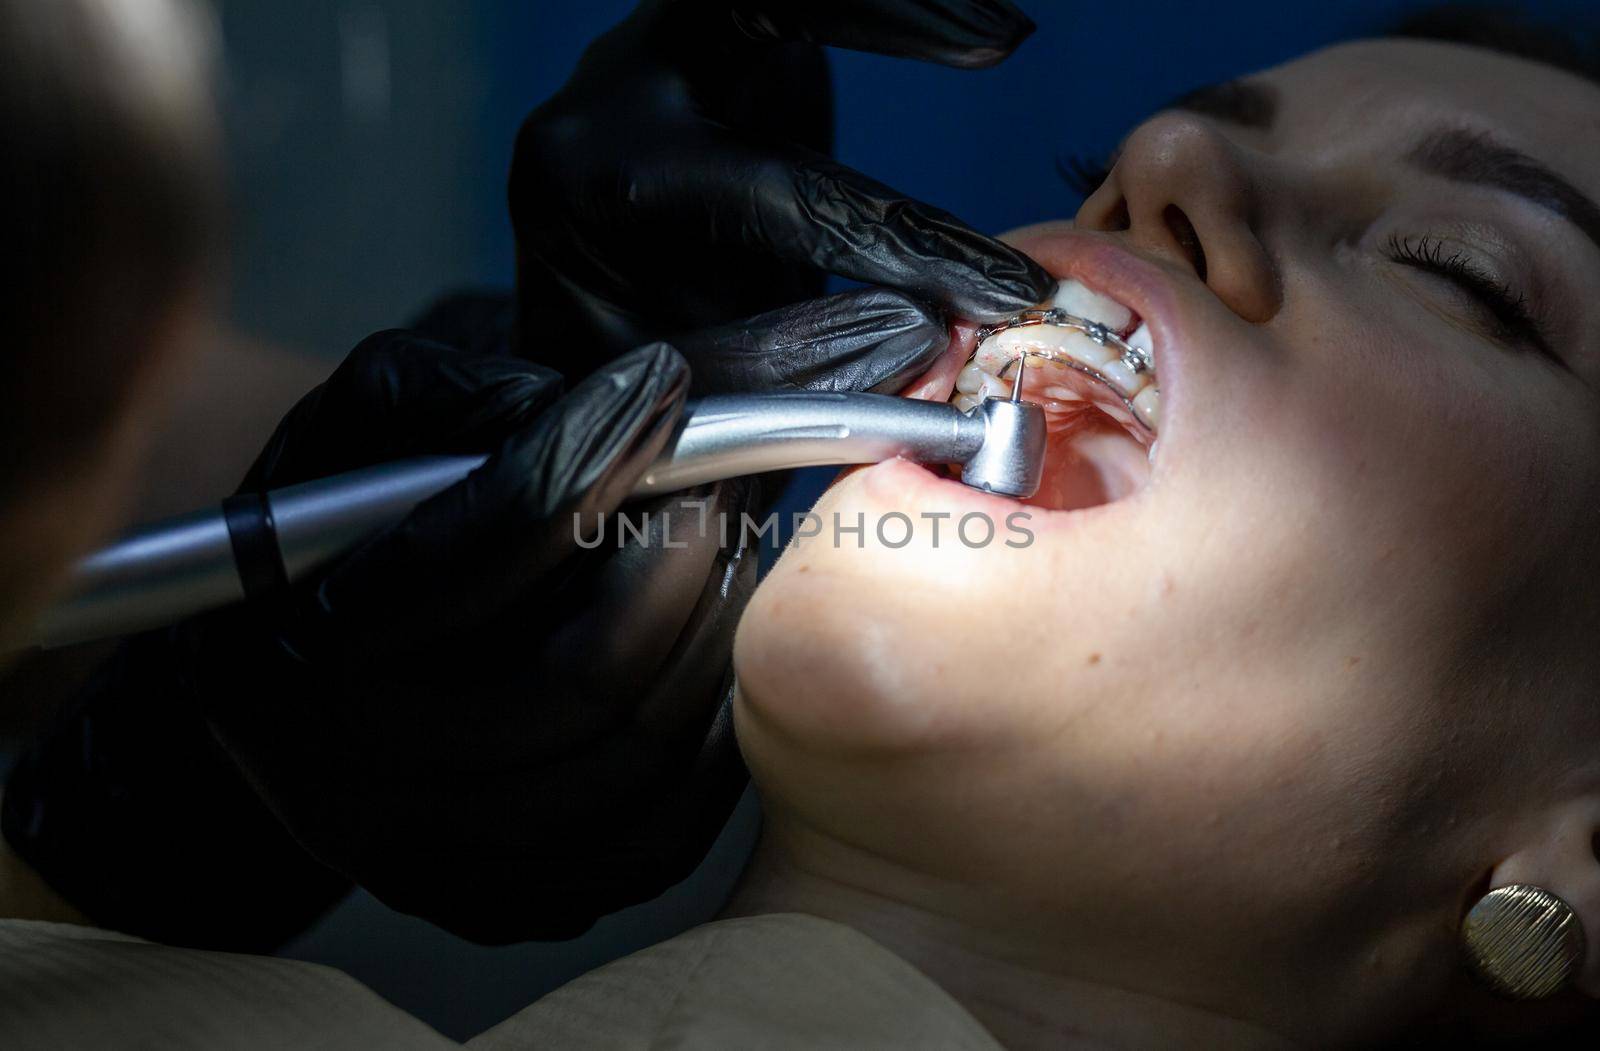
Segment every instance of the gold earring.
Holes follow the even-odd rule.
[[[1529,885],[1512,885],[1492,890],[1475,904],[1461,924],[1461,940],[1469,968],[1498,994],[1519,999],[1537,999],[1551,996],[1565,988],[1581,970],[1586,952],[1585,932],[1574,910],[1562,899],[1542,888]]]

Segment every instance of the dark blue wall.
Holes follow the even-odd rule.
[[[440,286],[510,281],[512,254],[502,195],[512,139],[525,111],[561,84],[586,43],[632,7],[626,0],[216,0],[227,46],[228,82],[224,97],[235,173],[234,317],[249,332],[326,355],[338,355],[374,328],[395,324]],[[1381,32],[1399,13],[1425,5],[1367,0],[1343,3],[1085,4],[1035,0],[1025,5],[1041,28],[1010,61],[993,70],[970,73],[839,51],[833,58],[839,112],[838,153],[843,160],[904,191],[952,210],[978,228],[991,231],[1072,212],[1078,200],[1055,174],[1059,157],[1104,154],[1132,122],[1188,87],[1272,64],[1334,40]],[[1542,13],[1579,12],[1591,4],[1563,0],[1532,5]]]

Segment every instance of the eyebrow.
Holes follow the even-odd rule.
[[[1570,182],[1529,155],[1497,141],[1486,132],[1460,128],[1445,128],[1429,133],[1408,155],[1407,160],[1419,169],[1456,182],[1485,186],[1511,193],[1567,219],[1600,248],[1600,206]]]
[[[1442,128],[1429,133],[1408,153],[1407,160],[1418,169],[1457,182],[1485,186],[1511,193],[1550,211],[1575,225],[1596,247],[1600,249],[1600,205],[1567,180],[1533,157],[1498,141],[1485,132],[1462,128]],[[1277,115],[1279,96],[1273,84],[1237,79],[1199,87],[1169,102],[1163,109],[1183,110],[1253,129],[1270,129]]]

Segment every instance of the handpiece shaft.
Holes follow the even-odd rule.
[[[35,630],[34,643],[48,647],[150,630],[245,598],[264,532],[286,580],[299,580],[354,547],[362,539],[404,517],[416,505],[461,480],[485,461],[480,455],[398,460],[227,502],[222,509],[205,510],[136,529],[76,564],[64,599],[48,611]],[[707,397],[690,403],[668,447],[638,481],[633,498],[670,493],[712,481],[793,467],[874,462],[898,456],[937,462],[965,462],[984,445],[985,423],[948,405],[866,393],[788,392]]]

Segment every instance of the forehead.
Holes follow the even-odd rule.
[[[1258,78],[1276,86],[1279,96],[1278,125],[1284,135],[1309,134],[1331,139],[1365,139],[1374,135],[1456,123],[1496,133],[1496,137],[1531,153],[1586,189],[1600,188],[1600,86],[1578,76],[1544,64],[1475,47],[1426,41],[1374,40],[1343,44],[1320,50],[1261,73]]]

